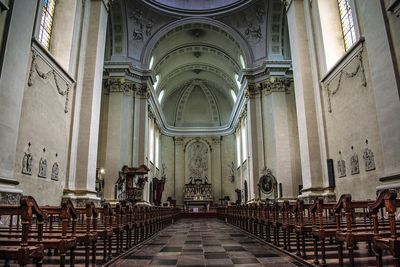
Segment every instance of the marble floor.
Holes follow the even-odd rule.
[[[158,233],[156,236],[138,248],[134,249],[109,265],[121,267],[136,266],[218,266],[255,266],[300,267],[306,265],[264,243],[252,238],[245,233],[235,228],[216,219],[211,219],[182,219]]]

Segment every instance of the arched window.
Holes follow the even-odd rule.
[[[247,67],[246,66],[244,59],[242,55],[240,55],[239,58],[241,66],[243,69]]]
[[[53,24],[54,15],[56,4],[56,0],[41,0],[42,2],[42,9],[38,39],[39,43],[43,45],[46,49],[49,49]]]
[[[158,101],[161,105],[161,102],[163,98],[164,94],[164,90],[162,90],[159,95],[158,97]]]
[[[150,71],[152,69],[154,61],[154,56],[152,56],[150,60],[149,67]]]
[[[157,88],[157,87],[159,83],[160,78],[160,74],[157,74],[155,78],[156,78],[156,82],[155,80],[153,87],[156,92]]]
[[[357,40],[358,38],[357,34],[358,35],[356,27],[356,18],[353,5],[352,0],[338,0],[340,18],[343,37],[346,52]]]
[[[232,90],[230,90],[231,94],[232,97],[234,102],[236,102],[237,98],[236,93],[235,94],[234,90],[230,89]]]

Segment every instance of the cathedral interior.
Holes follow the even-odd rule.
[[[391,266],[400,267],[400,173],[400,0],[20,0],[0,0],[0,266],[179,266]]]

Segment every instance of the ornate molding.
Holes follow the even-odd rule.
[[[69,96],[71,86],[71,84],[67,82],[65,82],[65,90],[62,90],[59,83],[58,78],[58,76],[55,69],[53,69],[50,65],[50,70],[46,72],[43,72],[39,67],[37,61],[39,55],[38,54],[35,50],[32,50],[32,58],[31,65],[29,73],[28,81],[28,85],[29,87],[33,86],[33,82],[35,78],[35,74],[36,74],[42,79],[46,80],[50,78],[53,78],[58,94],[62,96],[65,96],[65,101],[64,112],[68,114]]]
[[[122,78],[109,78],[104,83],[108,93],[122,93],[125,95],[133,95],[133,93],[135,90],[135,84],[126,80]]]
[[[340,70],[338,74],[334,75],[329,81],[325,83],[325,87],[327,91],[328,95],[328,109],[329,113],[332,113],[332,97],[338,93],[341,87],[341,85],[343,78],[344,77],[349,79],[355,77],[359,72],[361,75],[361,85],[366,88],[367,84],[364,65],[363,60],[363,49],[361,46],[361,48],[356,54],[353,58],[351,58],[347,64]],[[355,58],[358,62],[356,68],[352,71],[348,71],[344,69],[352,62]],[[337,82],[335,87],[333,89],[331,86],[332,81],[337,77],[338,76]]]
[[[272,93],[273,92],[281,92],[288,93],[290,92],[290,88],[292,81],[292,79],[285,77],[270,77],[264,82],[262,82],[258,84],[258,86],[264,95],[268,95]]]

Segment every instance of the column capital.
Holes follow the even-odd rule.
[[[268,79],[258,84],[258,86],[264,95],[268,95],[272,93],[273,92],[280,92],[289,93],[290,91],[290,86],[292,82],[292,78],[282,77],[269,77]]]
[[[249,82],[245,90],[245,96],[250,99],[254,99],[258,94],[259,96],[261,92],[259,86],[256,85],[258,84],[251,82]]]
[[[115,93],[122,93],[125,95],[133,95],[134,90],[135,92],[135,87],[134,83],[128,81],[123,78],[110,78],[104,81],[104,85],[106,89],[108,94]]]
[[[150,92],[148,87],[147,84],[137,84],[135,87],[135,97],[143,99],[148,99],[150,95]]]

